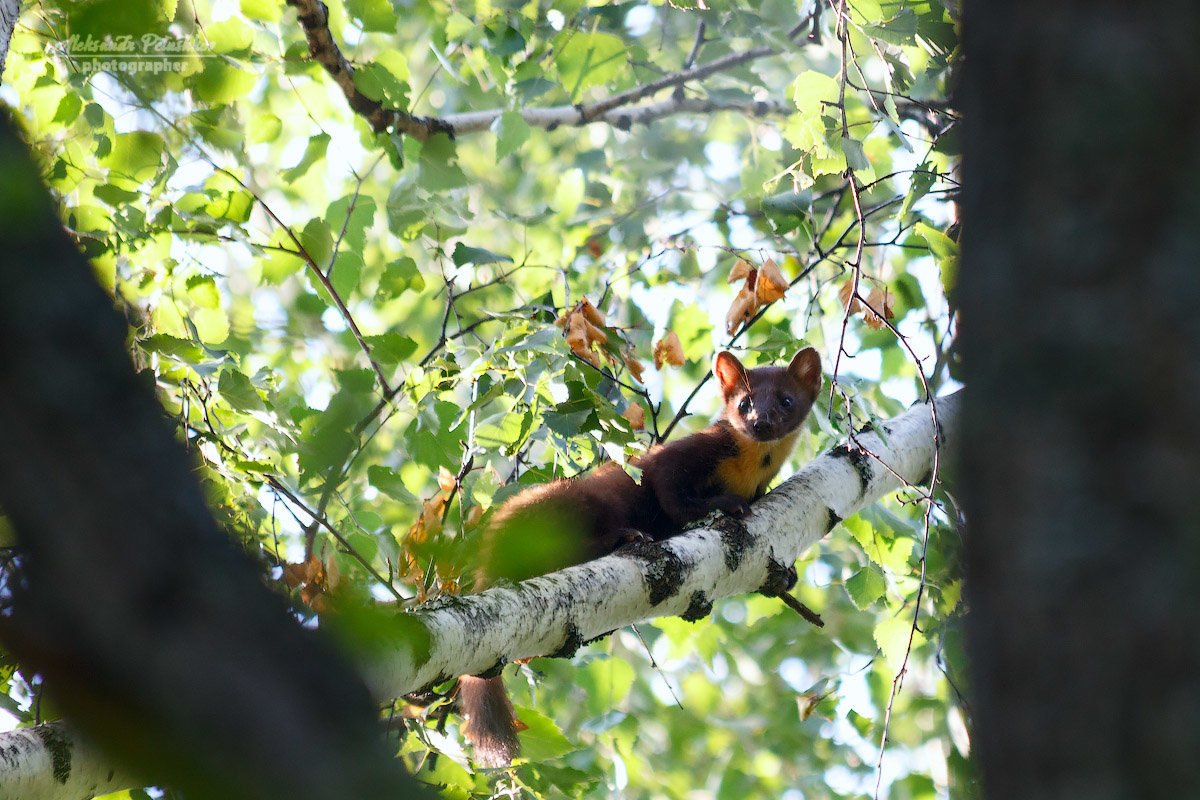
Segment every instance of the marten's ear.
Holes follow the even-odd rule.
[[[810,346],[804,348],[795,355],[789,364],[787,370],[806,392],[815,397],[821,390],[823,378],[819,353],[815,348]]]
[[[728,396],[738,387],[748,387],[748,381],[745,368],[739,360],[731,353],[727,351],[721,351],[716,356],[713,367],[713,371],[724,395]]]

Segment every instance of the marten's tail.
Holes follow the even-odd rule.
[[[483,767],[508,767],[519,752],[518,722],[501,677],[483,678],[471,676],[460,676],[458,683],[458,695],[460,710],[467,720],[462,728],[463,734],[474,745],[476,762]]]

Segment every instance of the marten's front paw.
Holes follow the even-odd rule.
[[[636,544],[654,541],[654,538],[636,529],[626,527],[617,530],[617,548],[626,546]]]
[[[731,494],[723,494],[713,499],[712,504],[713,508],[719,510],[736,517],[745,517],[750,515],[751,511],[748,502],[739,496]]]

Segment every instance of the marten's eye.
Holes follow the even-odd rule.
[[[747,396],[742,398],[738,405],[738,413],[744,416],[750,413],[752,406],[749,396]]]
[[[794,404],[794,399],[789,395],[780,395],[779,402],[780,406],[785,410],[791,410]]]

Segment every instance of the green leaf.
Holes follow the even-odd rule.
[[[218,389],[222,396],[235,410],[247,412],[264,410],[266,406],[262,398],[248,377],[236,369],[229,368],[222,371],[218,382]]]
[[[115,208],[124,207],[142,198],[141,192],[125,190],[113,184],[107,183],[96,187],[93,193],[96,198]]]
[[[850,137],[843,136],[841,140],[842,150],[845,157],[847,166],[851,169],[860,172],[869,170],[871,167],[870,163],[865,154],[862,142]]]
[[[808,189],[803,190],[779,192],[763,199],[762,204],[767,210],[801,216],[807,215],[811,211],[813,198],[812,191]]]
[[[241,190],[211,192],[207,197],[201,212],[215,220],[226,220],[239,223],[248,221],[254,202],[252,195],[248,192]]]
[[[286,183],[291,183],[306,174],[313,165],[325,159],[331,137],[327,134],[322,133],[310,137],[305,152],[299,162],[293,167],[282,172],[281,177]]]
[[[585,424],[595,411],[593,405],[581,399],[556,404],[553,411],[544,412],[543,422],[549,429],[565,438],[578,436],[584,428]]]
[[[556,38],[557,51],[554,61],[562,84],[574,101],[578,101],[585,89],[607,83],[614,78],[625,64],[627,46],[622,40],[610,34],[599,32],[585,34],[573,31],[565,31]]]
[[[899,573],[908,573],[908,560],[913,550],[914,542],[912,538],[895,536],[882,527],[874,526],[861,514],[843,521],[843,527],[850,532],[870,560],[886,570]]]
[[[369,99],[378,101],[391,108],[403,109],[408,106],[409,85],[405,82],[397,79],[393,73],[381,63],[369,63],[356,68],[353,77],[354,85]]]
[[[923,222],[919,222],[915,227],[916,234],[925,240],[939,267],[942,284],[947,296],[953,296],[956,287],[960,249],[958,243],[940,231]]]
[[[518,718],[528,727],[519,733],[522,757],[533,763],[552,760],[578,749],[561,731],[555,722],[548,717],[533,709],[522,706],[515,706]]]
[[[364,31],[371,32],[396,33],[398,20],[392,4],[386,0],[347,0],[345,7],[346,12]]]
[[[282,7],[277,3],[270,0],[240,0],[239,6],[242,14],[249,18],[269,22],[276,22],[281,18]]]
[[[221,303],[220,294],[213,276],[198,275],[187,278],[186,285],[189,297],[198,305],[205,308],[216,309],[220,307]]]
[[[348,300],[358,288],[363,268],[363,262],[361,256],[351,248],[343,246],[338,252],[333,267],[329,270],[328,275],[335,292],[344,300]]]
[[[493,122],[491,129],[497,136],[496,153],[498,160],[518,150],[529,139],[531,132],[530,127],[519,112],[510,110],[504,112]]]
[[[855,710],[851,708],[847,714],[847,719],[854,727],[860,736],[864,738],[873,738],[874,722],[869,718],[864,716]]]
[[[379,284],[378,295],[381,299],[392,299],[410,290],[419,292],[425,288],[425,279],[418,270],[416,263],[411,257],[405,256],[387,264]]]
[[[462,187],[467,184],[466,176],[457,163],[456,148],[453,141],[446,134],[435,134],[422,144],[418,165],[418,181],[421,186],[433,192],[438,192]]]
[[[196,335],[200,341],[210,344],[218,344],[225,341],[229,332],[229,320],[223,309],[213,309],[200,307],[194,310],[186,320],[194,326]]]
[[[51,121],[57,123],[69,125],[79,118],[83,105],[82,101],[78,95],[73,93],[69,93],[63,95],[59,102],[58,106]]]
[[[497,254],[485,249],[467,245],[460,241],[456,245],[451,258],[456,266],[461,266],[468,263],[478,265],[503,262],[512,263],[513,259],[506,255]]]
[[[395,332],[364,337],[371,349],[371,356],[385,366],[394,366],[404,361],[416,351],[417,343],[411,338]]]
[[[238,17],[232,16],[224,20],[216,22],[209,22],[205,27],[206,38],[213,52],[224,54],[234,54],[241,55],[248,54],[253,43],[253,30]]]
[[[845,581],[845,588],[852,601],[858,609],[865,610],[883,595],[887,588],[887,583],[882,573],[876,568],[872,566],[866,566]]]
[[[901,210],[897,216],[902,219],[910,213],[914,205],[929,192],[937,178],[928,164],[922,164],[912,175],[910,189]]]
[[[896,616],[890,616],[884,619],[875,626],[873,636],[893,674],[898,674],[902,668],[908,649],[910,634],[913,638],[913,647],[917,645],[920,634],[913,631],[912,619],[910,614],[906,613]]]
[[[114,135],[112,151],[104,161],[110,169],[110,180],[121,180],[129,188],[154,177],[162,166],[165,143],[158,134],[144,131],[129,132]]]
[[[943,616],[949,616],[956,610],[962,598],[963,584],[962,579],[956,579],[946,586],[942,588],[938,594],[938,613]]]
[[[303,269],[305,262],[300,257],[277,250],[270,250],[257,261],[261,270],[262,282],[269,285],[277,285],[287,278]]]
[[[834,79],[815,70],[809,70],[802,73],[791,84],[791,95],[798,111],[804,117],[818,119],[823,115],[825,103],[836,102],[839,94],[839,87]]]
[[[686,303],[677,300],[672,305],[670,317],[669,329],[674,331],[679,338],[683,347],[685,358],[693,361],[706,359],[712,356],[711,336],[713,328],[711,317],[698,303]]]
[[[332,256],[333,248],[332,232],[328,222],[321,218],[311,218],[300,233],[298,237],[306,253],[319,266],[327,264]]]
[[[881,40],[893,45],[911,45],[915,42],[917,31],[917,15],[911,7],[903,6],[893,17],[878,24],[863,25],[863,32],[869,37]]]
[[[378,465],[368,466],[367,473],[368,481],[370,485],[392,498],[407,503],[414,502],[415,498],[408,490],[399,474],[391,468]]]
[[[632,688],[635,677],[635,671],[629,663],[619,658],[609,657],[593,660],[579,670],[577,675],[580,687],[584,689],[589,713],[599,715],[621,704]]]
[[[204,58],[202,71],[191,78],[189,84],[195,98],[201,102],[216,105],[224,105],[246,97],[258,79],[254,73],[243,70],[219,58]]]
[[[250,142],[256,144],[276,141],[282,130],[282,121],[275,115],[268,112],[261,112],[253,115],[250,120]]]
[[[446,40],[451,42],[459,40],[469,33],[474,33],[478,31],[478,26],[475,21],[467,17],[458,11],[452,11],[444,22],[444,31]]]
[[[204,349],[194,341],[184,339],[161,333],[157,333],[139,341],[144,349],[154,352],[188,363],[195,364],[202,362],[207,357]]]

